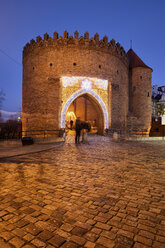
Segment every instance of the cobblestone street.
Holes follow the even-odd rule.
[[[87,248],[127,248],[131,247],[136,248],[145,248],[149,247],[158,248],[165,248],[165,196],[165,141],[157,142],[115,142],[107,137],[95,136],[89,136],[89,144],[74,145],[74,137],[68,136],[65,144],[48,151],[0,160],[0,248],[38,248],[42,247],[51,248],[55,247],[68,248],[86,247]]]

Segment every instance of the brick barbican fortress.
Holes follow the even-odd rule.
[[[106,129],[130,134],[135,133],[148,135],[151,127],[151,85],[152,69],[146,65],[136,54],[131,48],[126,54],[122,46],[113,39],[109,43],[107,35],[100,40],[97,33],[90,39],[87,31],[84,36],[79,37],[79,33],[76,31],[73,36],[69,36],[66,30],[63,37],[59,37],[56,31],[51,39],[48,34],[44,34],[44,40],[39,36],[34,41],[33,39],[24,47],[23,54],[23,107],[22,120],[24,136],[34,136],[35,131],[63,129],[67,126],[69,121],[79,116],[82,121],[90,122],[93,127],[97,128],[99,134],[103,134]]]

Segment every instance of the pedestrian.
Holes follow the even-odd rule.
[[[75,125],[76,134],[75,139],[75,143],[78,144],[80,143],[80,138],[81,128],[81,124],[80,117],[77,117]]]
[[[73,125],[73,120],[70,120],[70,128],[72,131]]]

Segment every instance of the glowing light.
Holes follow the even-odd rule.
[[[108,80],[97,79],[95,82],[95,86],[96,85],[100,88],[104,88],[102,89],[107,90],[108,82]]]
[[[92,82],[90,80],[86,79],[82,81],[81,85],[82,89],[91,89],[92,85]]]
[[[74,112],[67,112],[67,116],[69,116],[71,118],[76,119],[76,116]]]
[[[84,88],[89,87],[91,89],[93,87],[97,87],[102,89],[103,90],[107,90],[108,84],[108,80],[100,79],[96,78],[84,77],[68,77],[64,76],[63,78],[62,76],[62,83],[64,87],[74,86],[74,84],[78,84],[78,86]]]
[[[71,95],[71,96],[67,101],[63,108],[63,109],[61,113],[61,128],[65,128],[65,117],[68,109],[73,100],[77,98],[79,96],[83,94],[88,93],[90,95],[91,95],[96,99],[100,106],[103,112],[104,118],[104,127],[105,129],[108,128],[108,114],[104,103],[98,94],[90,89],[80,89],[80,90]]]
[[[78,81],[77,77],[62,77],[62,82],[64,87],[71,86],[73,86],[74,83],[78,83]]]

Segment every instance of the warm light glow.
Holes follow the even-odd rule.
[[[81,85],[82,89],[91,89],[92,85],[92,82],[90,80],[86,79],[82,81]]]
[[[104,116],[104,127],[105,129],[108,128],[108,115],[105,105],[103,101],[98,94],[90,89],[81,89],[79,90],[73,94],[71,96],[67,101],[63,108],[62,112],[61,113],[61,128],[65,128],[65,117],[68,109],[70,105],[73,101],[75,99],[79,96],[84,94],[87,93],[95,98],[99,104],[103,112]]]
[[[74,84],[77,84],[77,87],[80,87],[88,89],[95,88],[95,87],[100,88],[103,90],[107,90],[108,84],[108,80],[105,80],[96,78],[84,77],[68,77],[64,76],[63,78],[62,76],[62,83],[64,87],[74,86]]]
[[[74,83],[78,83],[77,77],[62,77],[62,82],[64,87],[71,86],[73,86]]]
[[[76,116],[74,112],[67,112],[67,116],[68,116],[72,119],[76,119]]]

